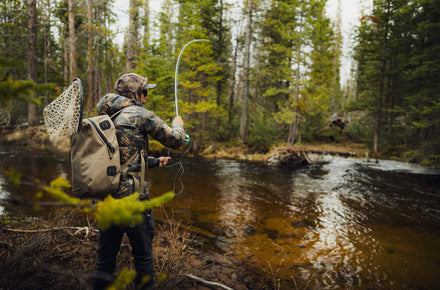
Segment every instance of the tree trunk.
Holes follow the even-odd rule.
[[[69,65],[68,67],[69,59],[69,45],[68,34],[69,26],[66,24],[64,24],[64,52],[63,59],[64,57],[63,75],[63,79],[66,80],[68,79]]]
[[[237,64],[236,66],[237,61],[238,47],[238,42],[239,44],[238,37],[236,39],[236,46],[234,51],[234,55],[232,59],[231,76],[229,93],[228,100],[228,123],[231,124],[232,118],[232,113],[234,105],[234,101],[236,86],[236,70]]]
[[[217,81],[216,88],[216,102],[218,107],[220,107],[221,103],[221,97],[223,89],[222,83],[221,79]],[[223,1],[221,0],[219,2],[220,7],[219,24],[220,27],[223,27]],[[218,43],[221,44],[223,43],[223,33],[222,29],[218,29]],[[221,64],[222,56],[222,52],[220,49],[218,52],[217,58],[217,62]],[[220,76],[221,75],[222,71],[219,71]]]
[[[93,22],[92,24],[93,16],[93,5],[92,0],[87,0],[87,6],[88,28],[88,105],[87,103],[88,113],[92,112],[96,102],[94,91],[94,79],[93,75],[94,71],[93,60]]]
[[[37,73],[36,50],[36,0],[27,0],[28,24],[28,63],[29,79],[36,83],[37,83]],[[38,105],[29,103],[28,108],[28,121],[30,126],[35,126],[39,124]],[[34,97],[37,97],[36,92]]]
[[[385,78],[385,73],[387,61],[386,53],[387,51],[388,35],[389,27],[388,18],[390,7],[390,1],[387,4],[387,19],[385,19],[386,22],[384,39],[383,41],[382,58],[381,71],[380,88],[379,92],[378,101],[377,115],[376,124],[374,132],[374,142],[373,147],[374,153],[377,153],[379,144],[379,140],[380,130],[382,118],[382,100],[384,92]]]
[[[290,125],[289,130],[289,134],[287,140],[287,144],[290,146],[294,144],[296,140],[296,137],[298,133],[298,123],[299,105],[298,107],[299,101],[299,84],[301,73],[301,68],[300,64],[301,62],[302,46],[301,39],[298,44],[298,48],[297,55],[298,55],[297,60],[296,82],[295,86],[296,90],[294,97],[294,120]],[[299,34],[301,38],[302,33],[303,23],[303,15],[301,11],[300,14],[300,23],[299,21],[300,29]]]
[[[50,31],[51,27],[50,23],[51,19],[50,20],[51,15],[50,14],[50,0],[47,0],[46,3],[47,9],[47,13],[44,17],[44,45],[44,82],[48,84],[48,61],[49,59],[48,52],[50,45],[50,40],[49,42],[50,36]]]
[[[77,77],[77,50],[76,43],[77,37],[76,39],[75,22],[75,0],[69,0],[68,6],[69,14],[69,52],[70,50],[69,60],[70,66],[69,64],[70,70],[70,81]]]
[[[150,2],[149,0],[145,0],[144,5],[144,14],[145,12],[144,19],[144,50],[147,51],[147,49],[150,39],[150,26],[149,28],[150,22],[150,8],[149,4]]]
[[[250,59],[251,33],[252,33],[252,0],[247,0],[247,14],[246,37],[245,43],[244,62],[244,90],[242,98],[243,98],[242,103],[242,109],[240,127],[240,142],[244,143],[248,133],[247,127],[248,125],[248,109],[249,89],[250,82],[249,78],[250,72],[249,73]]]
[[[339,77],[340,68],[341,46],[341,42],[342,36],[341,27],[342,23],[341,16],[342,11],[341,10],[341,2],[342,1],[338,0],[337,17],[335,25],[335,35],[334,39],[333,56],[333,63],[332,67],[333,73],[333,84],[335,88],[339,87]],[[325,19],[324,16],[323,19]]]
[[[291,123],[289,129],[289,133],[287,142],[288,146],[292,146],[295,142],[296,138],[297,126],[297,122],[298,120],[297,115],[295,115],[294,120],[295,121]]]
[[[96,63],[95,68],[93,74],[94,91],[94,95],[96,98],[96,103],[102,94],[102,68],[104,65],[104,60],[105,52],[102,44],[106,41],[106,34],[101,32],[97,34],[95,39],[96,43],[96,47],[94,51],[94,56]],[[99,7],[97,10],[96,16],[98,24],[98,27],[102,27],[107,30],[105,18],[106,12],[106,8]],[[106,90],[109,92],[111,90]]]
[[[129,27],[127,43],[126,64],[126,71],[129,72],[135,68],[134,62],[135,49],[138,39],[138,17],[139,11],[136,0],[130,0],[129,11]]]

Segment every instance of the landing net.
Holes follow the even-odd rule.
[[[44,120],[51,142],[56,142],[64,138],[69,137],[80,130],[82,123],[83,101],[83,91],[80,79],[76,78],[66,90],[46,107],[44,108],[43,113]]]

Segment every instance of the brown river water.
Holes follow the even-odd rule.
[[[228,257],[240,260],[251,269],[264,269],[263,274],[272,275],[270,269],[280,278],[288,280],[299,275],[304,279],[313,280],[312,287],[327,288],[436,289],[440,287],[440,171],[400,162],[380,160],[378,164],[364,160],[315,156],[314,164],[292,170],[277,168],[261,163],[226,160],[206,160],[194,158],[183,158],[184,172],[182,176],[183,192],[166,205],[167,211],[197,233],[196,240]],[[68,154],[56,154],[42,151],[32,152],[21,149],[0,146],[0,198],[6,198],[12,194],[3,170],[21,171],[24,185],[20,190],[24,197],[31,196],[35,189],[32,183],[25,182],[37,179],[47,182],[59,176],[70,179]],[[153,195],[171,190],[179,166],[167,168],[154,168],[147,173]],[[0,207],[0,214],[7,214],[16,210],[10,205],[2,203]],[[176,191],[180,190],[180,183],[177,179]]]

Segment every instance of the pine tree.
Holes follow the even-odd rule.
[[[215,120],[220,113],[217,103],[217,84],[221,77],[219,74],[221,67],[216,64],[214,52],[209,42],[194,42],[186,48],[180,62],[178,79],[179,83],[179,92],[181,112],[186,115],[186,126],[193,137],[193,145],[196,148],[207,140],[212,137],[212,133],[215,129],[216,124]],[[201,1],[179,1],[179,24],[176,35],[177,43],[177,56],[185,44],[195,39],[209,39],[214,30],[209,21],[218,17],[218,9],[208,9],[208,7],[218,5],[218,1],[208,0]]]
[[[375,152],[389,152],[396,149],[405,150],[413,148],[421,150],[427,155],[435,154],[438,142],[438,122],[434,115],[438,115],[439,94],[437,81],[439,74],[437,69],[439,62],[437,55],[439,48],[438,34],[439,30],[438,10],[439,6],[436,1],[418,1],[410,2],[399,0],[388,0],[386,1],[375,1],[372,15],[364,16],[358,34],[359,42],[356,52],[356,58],[359,63],[358,92],[358,100],[354,104],[353,108],[365,110],[366,115],[365,119],[374,141],[372,147]]]
[[[411,10],[407,8],[403,11],[410,20],[408,27],[411,30],[405,35],[412,40],[408,43],[412,49],[407,49],[409,68],[404,75],[407,93],[404,99],[407,105],[405,109],[407,113],[406,118],[408,141],[421,151],[422,155],[426,155],[426,159],[440,157],[440,121],[438,117],[440,113],[440,69],[440,2],[435,0],[428,0],[426,1],[415,1]]]
[[[259,77],[259,85],[262,89],[261,95],[264,97],[262,105],[267,111],[266,118],[274,118],[278,123],[287,125],[294,124],[297,112],[296,91],[296,67],[295,63],[297,59],[295,49],[300,49],[301,37],[298,28],[298,21],[300,20],[299,7],[299,1],[273,1],[271,5],[264,14],[264,18],[260,25],[261,36],[261,40],[257,55],[259,72],[263,75]]]
[[[304,96],[307,108],[304,112],[305,119],[304,122],[304,131],[310,134],[309,138],[318,138],[320,132],[324,128],[328,127],[330,116],[334,113],[335,105],[336,94],[339,83],[335,83],[335,76],[333,46],[335,45],[333,31],[330,25],[330,21],[325,15],[325,1],[320,0],[309,2],[310,8],[310,12],[308,19],[310,26],[311,54],[310,52],[310,77],[307,83],[307,89]]]
[[[137,66],[136,72],[140,74],[148,77],[149,81],[157,83],[157,86],[149,96],[147,106],[156,113],[165,119],[171,119],[173,113],[174,103],[174,93],[172,88],[174,88],[175,59],[175,25],[173,19],[177,12],[173,0],[165,0],[162,4],[158,19],[158,35],[156,39],[150,39],[150,43],[144,43],[144,52],[139,55],[139,61],[136,62]]]

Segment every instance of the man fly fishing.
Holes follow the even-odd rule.
[[[107,94],[97,103],[97,110],[100,115],[106,114],[111,116],[119,112],[113,119],[115,125],[117,138],[120,148],[120,154],[121,164],[131,160],[121,178],[118,191],[111,195],[115,198],[121,198],[139,191],[141,200],[148,199],[147,187],[143,179],[144,168],[151,168],[157,166],[164,166],[170,158],[166,157],[155,158],[147,156],[148,148],[148,135],[165,146],[171,148],[177,148],[183,145],[185,141],[185,132],[183,128],[184,123],[181,117],[177,116],[170,127],[154,113],[144,108],[149,89],[154,88],[156,84],[148,84],[146,78],[133,73],[123,74],[116,82],[115,89],[116,94]],[[154,235],[154,223],[151,210],[143,212],[143,222],[133,226],[113,226],[105,231],[99,230],[98,255],[94,279],[94,289],[104,289],[112,283],[112,277],[116,264],[116,259],[124,233],[128,236],[131,246],[135,264],[136,274],[135,283],[137,289],[154,289],[152,242]]]

